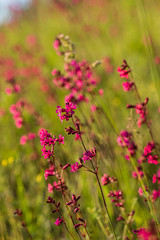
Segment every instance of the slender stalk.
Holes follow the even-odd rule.
[[[67,201],[65,193],[63,189],[63,187],[62,182],[60,177],[61,186],[61,190],[64,203],[67,209],[68,214],[73,224],[74,227],[75,223],[73,218],[71,214],[70,213],[68,206],[66,204]],[[74,228],[78,235],[81,240],[82,240],[82,239],[77,229],[75,228]]]
[[[107,213],[108,218],[110,226],[110,228],[114,236],[114,239],[117,240],[117,239],[114,228],[113,227],[112,223],[108,210],[104,195],[101,185],[98,175],[98,171],[96,170],[92,161],[92,160],[90,161],[94,170],[94,174],[96,175],[97,183],[98,181],[98,186],[99,186],[103,201],[105,209]],[[87,150],[83,141],[82,137],[80,135],[81,142],[85,150],[86,152]]]
[[[31,234],[26,225],[24,226],[23,226],[28,234],[31,240],[33,240],[33,238]]]

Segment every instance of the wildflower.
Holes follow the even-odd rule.
[[[94,104],[91,106],[91,111],[94,112],[98,109],[97,108]]]
[[[137,172],[132,172],[132,174],[133,178],[137,178],[138,177],[142,178],[144,175],[143,170],[142,172],[142,167],[140,166],[138,167],[137,168]]]
[[[149,240],[149,238],[151,235],[150,231],[149,233],[145,228],[141,228],[138,230],[133,230],[134,233],[138,235],[136,236],[140,236],[140,239],[147,240]]]
[[[139,188],[138,192],[141,197],[143,194],[143,189],[141,188]]]
[[[123,199],[123,195],[121,191],[119,190],[117,191],[110,191],[110,192],[108,196],[109,197],[113,198],[111,200],[111,202],[114,202],[116,207],[120,207],[123,208],[124,200]]]
[[[25,145],[28,139],[29,138],[25,135],[24,135],[22,136],[21,136],[20,140],[20,144],[23,145]]]
[[[160,169],[158,169],[157,174],[154,174],[153,176],[152,183],[156,183],[157,180],[159,185],[160,183]]]
[[[75,205],[76,207],[78,200],[82,197],[80,196],[76,197],[73,193],[71,201],[66,204],[67,205]]]
[[[117,137],[117,141],[118,145],[124,148],[125,147],[127,148],[131,156],[133,156],[135,155],[135,150],[136,152],[137,147],[132,139],[132,134],[127,131],[124,130],[120,132],[120,136]],[[125,156],[127,160],[130,160],[130,156],[128,155]]]
[[[77,162],[74,163],[76,164],[71,165],[71,172],[75,172],[79,170],[82,166],[83,165],[81,165]]]
[[[28,133],[28,138],[29,140],[33,140],[36,136],[36,134],[34,133]]]
[[[68,119],[71,118],[75,112],[73,111],[76,109],[76,105],[70,102],[67,102],[65,106],[65,108],[61,108],[61,106],[57,106],[56,114],[57,112],[59,117],[61,121],[62,123],[65,118],[66,121],[70,120]]]
[[[61,135],[59,135],[59,139],[58,140],[59,144],[62,143],[60,144],[64,144],[64,137]]]
[[[103,96],[104,92],[103,88],[102,90],[101,88],[98,92],[100,96]]]
[[[63,221],[64,221],[62,217],[60,220],[59,216],[57,220],[56,218],[55,225],[59,226]]]
[[[52,186],[49,182],[48,187],[48,191],[49,193],[53,193],[53,184]]]
[[[147,113],[147,109],[146,106],[149,100],[147,97],[144,102],[140,104],[132,105],[127,105],[127,108],[134,108],[137,114],[139,114],[139,118],[137,122],[138,127],[141,127],[142,123],[146,123],[146,118],[148,111]]]
[[[54,167],[52,167],[54,166],[50,167],[50,169],[45,170],[45,172],[44,177],[45,175],[45,180],[47,180],[48,176],[51,176],[55,175]]]
[[[17,128],[21,128],[23,125],[23,119],[20,117],[18,117],[17,119],[16,117],[15,124]]]
[[[92,151],[85,151],[87,152],[83,153],[83,158],[82,159],[84,160],[84,164],[87,160],[90,160],[97,155],[96,154],[96,153]]]
[[[113,177],[108,176],[110,175],[104,174],[102,178],[101,179],[101,183],[102,185],[106,185],[113,182],[117,181],[117,179]]]
[[[153,190],[152,195],[152,197],[153,201],[157,200],[158,197],[160,197],[160,190]]]
[[[54,40],[53,47],[56,51],[57,49],[58,51],[58,49],[61,44],[60,40],[57,38]]]
[[[123,59],[123,63],[120,68],[119,66],[117,69],[117,70],[119,73],[121,78],[125,78],[128,79],[129,75],[129,74],[131,71],[131,70],[128,65],[126,61],[124,60]]]
[[[128,91],[132,88],[133,84],[133,82],[124,82],[122,83],[123,89],[124,91]]]

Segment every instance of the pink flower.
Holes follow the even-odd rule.
[[[64,144],[64,140],[65,138],[61,135],[59,135],[59,139],[58,140],[59,144],[62,143],[60,144]]]
[[[109,177],[110,176],[106,174],[105,173],[101,179],[101,183],[102,185],[106,185],[110,182]]]
[[[61,218],[60,220],[59,216],[57,220],[56,218],[55,225],[59,226],[64,220]]]
[[[25,135],[24,135],[22,136],[21,136],[20,140],[20,144],[23,145],[25,145],[28,139],[29,138]]]
[[[74,163],[76,164],[71,165],[71,172],[75,172],[79,170],[82,166],[83,165],[81,165],[77,162]]]
[[[19,117],[15,119],[15,124],[17,128],[21,128],[23,124],[23,121],[21,117]]]
[[[139,230],[135,230],[133,231],[136,235],[137,233],[138,238],[142,240],[149,240],[151,235],[152,235],[149,231],[144,228],[140,228]]]
[[[10,106],[10,110],[9,108],[10,113],[15,114],[17,112],[17,108],[15,104],[13,104]]]
[[[55,167],[51,167],[50,169],[45,170],[45,175],[44,173],[45,179],[46,181],[48,177],[48,176],[52,176],[55,175],[54,168]]]
[[[56,75],[58,71],[55,69],[52,70],[52,75]]]
[[[129,74],[131,71],[131,70],[128,65],[126,61],[124,60],[123,59],[123,63],[120,68],[119,66],[117,69],[118,73],[119,71],[120,77],[128,79],[129,75]]]
[[[83,153],[83,158],[82,159],[84,160],[84,164],[87,160],[91,160],[94,156],[95,157],[96,154],[94,152],[90,151],[85,151],[87,152]]]
[[[160,190],[156,191],[158,190],[153,190],[152,195],[152,197],[154,201],[159,197],[160,197]]]
[[[10,96],[12,94],[13,90],[11,88],[7,87],[5,90],[6,94]]]
[[[158,163],[158,156],[157,155],[153,155],[152,157],[152,155],[148,155],[147,157],[148,161],[148,163],[157,165]]]
[[[138,192],[141,197],[143,194],[143,189],[141,188],[139,188]]]
[[[61,44],[60,40],[59,39],[55,39],[53,44],[53,48],[56,50],[58,50],[58,49]]]
[[[94,104],[91,106],[91,111],[94,112],[98,109],[97,108]]]
[[[104,91],[105,90],[101,89],[98,91],[100,96],[103,96],[104,92]]]
[[[49,182],[48,187],[48,191],[49,193],[53,193],[53,184],[52,186]]]
[[[145,156],[146,156],[152,152],[152,151],[155,147],[155,146],[153,142],[148,142],[147,146],[145,147],[144,148],[143,152]]]
[[[124,82],[122,83],[123,89],[124,91],[128,91],[132,88],[133,84],[132,82]]]
[[[159,185],[160,183],[160,169],[158,169],[157,174],[158,175],[154,174],[153,176],[152,183],[156,183],[157,180]]]
[[[14,91],[17,93],[19,93],[21,89],[20,85],[16,84],[14,87]]]
[[[36,136],[36,134],[34,133],[29,133],[28,135],[28,139],[31,140],[33,140]]]

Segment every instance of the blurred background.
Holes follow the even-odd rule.
[[[83,149],[79,147],[79,143],[75,141],[73,137],[67,136],[64,129],[68,124],[61,124],[55,112],[57,104],[64,106],[64,97],[68,93],[66,89],[60,89],[53,84],[53,77],[51,73],[53,69],[58,69],[64,72],[64,56],[58,56],[53,48],[53,43],[57,35],[61,33],[68,35],[75,46],[77,60],[81,61],[85,59],[90,64],[97,60],[101,60],[101,65],[94,70],[98,84],[96,90],[103,89],[104,93],[103,98],[94,97],[90,96],[90,104],[82,104],[76,113],[83,123],[84,131],[90,135],[83,136],[89,147],[95,145],[99,148],[101,160],[100,177],[105,173],[109,173],[119,179],[119,187],[126,197],[126,207],[129,211],[134,209],[141,214],[135,214],[136,221],[133,225],[133,229],[138,228],[149,219],[149,213],[144,203],[139,203],[137,196],[137,181],[131,177],[132,169],[117,146],[116,135],[107,118],[103,116],[99,124],[99,111],[96,116],[91,111],[91,105],[101,106],[103,111],[108,113],[119,131],[128,128],[134,131],[136,141],[142,149],[150,138],[146,130],[137,128],[136,120],[132,111],[126,110],[126,104],[136,104],[135,95],[122,91],[122,81],[117,72],[117,67],[122,64],[122,60],[126,59],[132,70],[133,75],[143,101],[149,96],[149,114],[154,123],[153,132],[157,141],[159,141],[159,115],[160,79],[159,75],[160,67],[160,1],[140,0],[57,0],[0,0],[0,123],[1,127],[0,156],[0,239],[28,239],[28,235],[18,219],[13,213],[17,208],[23,210],[23,217],[34,240],[45,239],[66,239],[62,228],[54,226],[55,218],[51,212],[51,207],[45,202],[48,196],[47,183],[44,178],[44,172],[48,165],[41,155],[41,147],[38,134],[40,128],[44,128],[57,136],[61,134],[65,136],[66,142],[59,152],[57,147],[56,158],[63,164],[75,162],[83,153]],[[105,232],[102,222],[103,214],[99,211],[100,200],[96,194],[97,188],[94,178],[83,173],[72,176],[67,175],[67,183],[69,184],[71,193],[82,196],[81,206],[87,219],[89,230],[93,239],[106,239]],[[25,125],[17,129],[10,106],[20,102],[20,109]],[[121,233],[122,223],[117,223],[114,218],[117,212],[108,199],[106,199],[117,233]],[[22,145],[20,140],[23,135],[27,136],[28,132],[36,134],[36,138]],[[105,188],[105,197],[110,189]],[[58,199],[58,193],[54,193],[54,197]],[[99,233],[96,229],[102,229]]]

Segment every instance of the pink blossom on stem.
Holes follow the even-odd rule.
[[[48,169],[46,170],[45,171],[44,177],[45,175],[45,180],[49,179],[48,178],[48,176],[52,176],[55,175],[54,167],[53,166]]]
[[[59,216],[57,220],[56,218],[55,225],[59,226],[64,220],[61,218],[60,220]]]
[[[21,117],[19,117],[15,119],[15,124],[17,128],[21,128],[23,125],[23,121]]]
[[[28,139],[29,138],[25,135],[24,135],[22,136],[21,136],[20,140],[20,144],[23,145],[25,145]]]
[[[33,140],[36,136],[36,134],[34,133],[28,133],[28,138],[29,140]]]
[[[79,170],[82,166],[83,165],[81,165],[77,162],[74,163],[76,164],[71,165],[71,172],[75,172]]]
[[[132,88],[133,84],[132,82],[124,82],[122,83],[123,89],[124,91],[128,91]]]
[[[53,193],[53,184],[52,186],[49,182],[48,187],[48,191],[49,193]]]
[[[64,144],[64,140],[65,138],[61,135],[59,135],[59,139],[58,140],[59,144],[62,143],[60,144]]]
[[[103,89],[99,89],[98,93],[99,93],[100,96],[103,96],[104,92],[104,90]]]
[[[139,188],[138,192],[141,197],[143,194],[143,189],[141,188]]]

